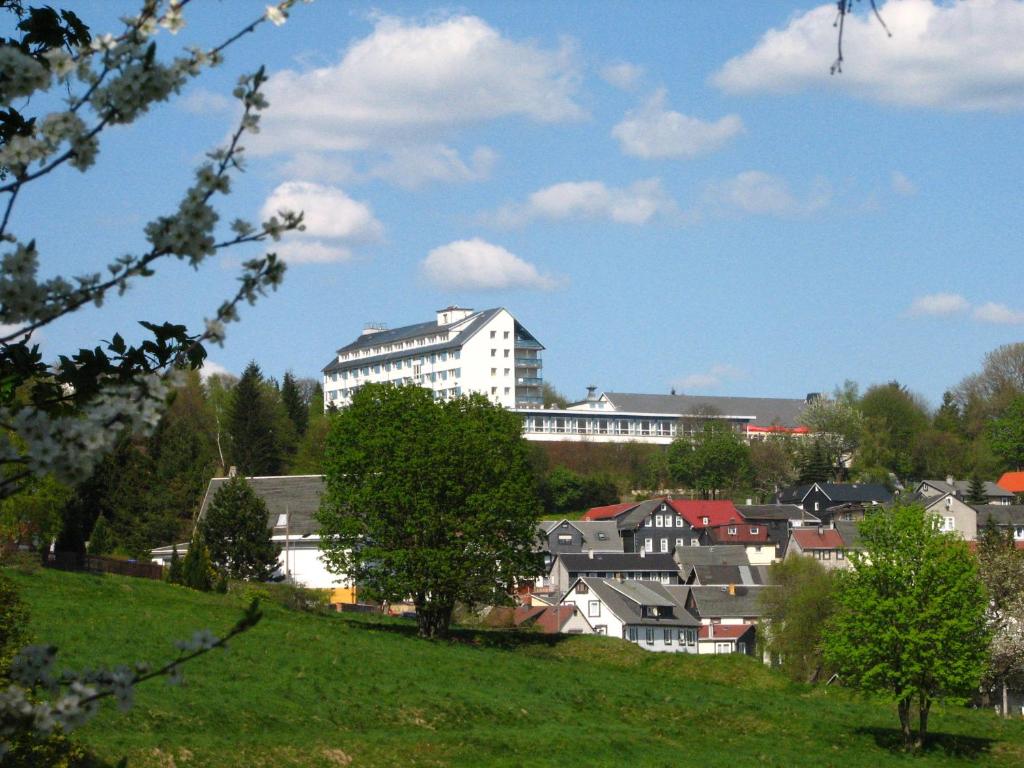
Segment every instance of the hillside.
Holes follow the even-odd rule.
[[[909,758],[884,746],[897,738],[894,707],[836,690],[793,685],[746,657],[659,657],[612,639],[585,637],[555,639],[494,631],[461,633],[455,641],[434,644],[414,638],[411,625],[374,618],[298,614],[269,604],[264,621],[225,652],[204,657],[186,669],[186,686],[170,687],[158,680],[140,689],[135,708],[124,714],[109,705],[78,736],[104,756],[129,755],[131,766],[623,766],[743,766],[748,765],[883,766],[908,764]],[[140,579],[42,572],[12,575],[31,609],[34,636],[60,646],[61,667],[168,658],[172,642],[201,627],[221,632],[233,624],[246,598],[203,594]],[[937,744],[913,766],[1014,765],[1024,764],[1024,722],[1002,722],[989,713],[942,707],[931,717]]]

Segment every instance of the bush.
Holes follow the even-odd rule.
[[[112,552],[114,548],[114,542],[111,528],[104,515],[100,514],[93,527],[88,543],[88,554],[99,556],[108,554]]]
[[[182,585],[200,591],[210,591],[213,586],[213,579],[214,573],[206,545],[198,535],[193,535],[188,551],[182,563]]]
[[[16,652],[27,640],[28,611],[21,600],[13,583],[4,573],[0,570],[0,682],[4,679],[9,664]]]
[[[251,583],[233,583],[230,588],[231,592],[239,591],[247,602],[257,597],[262,601],[272,602],[289,610],[320,614],[333,613],[330,603],[330,590],[312,589],[286,582],[257,584]]]

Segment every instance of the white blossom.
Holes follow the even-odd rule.
[[[267,5],[265,16],[270,21],[276,26],[281,26],[287,21],[287,13],[281,6]]]

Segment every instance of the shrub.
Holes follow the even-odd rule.
[[[4,573],[0,570],[0,682],[4,679],[9,664],[16,652],[27,641],[28,611],[21,600],[13,583]]]

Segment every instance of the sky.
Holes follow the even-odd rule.
[[[285,206],[305,210],[307,229],[275,246],[289,266],[282,288],[242,312],[223,347],[211,347],[207,371],[239,372],[254,358],[268,375],[314,376],[370,322],[394,327],[429,320],[441,306],[505,307],[546,346],[543,376],[571,399],[583,398],[587,384],[606,391],[790,397],[831,390],[848,378],[866,386],[896,379],[934,404],[999,345],[1021,341],[1024,330],[1023,262],[1024,2],[891,0],[880,5],[887,31],[862,8],[847,23],[842,74],[828,74],[836,54],[835,3],[564,2],[370,3],[322,1],[297,7],[280,28],[267,24],[229,49],[225,63],[134,124],[106,132],[97,166],[85,175],[68,168],[23,191],[12,229],[22,239],[37,238],[45,275],[93,272],[121,254],[142,250],[144,223],[175,208],[203,154],[224,141],[239,113],[230,96],[237,78],[263,64],[270,76],[262,131],[246,140],[248,167],[218,206],[222,220],[260,219]],[[119,297],[48,326],[36,337],[49,358],[132,330],[138,320],[183,322],[196,329],[233,290],[241,262],[259,252],[233,250],[194,269],[172,261]],[[235,0],[187,6],[184,31],[157,37],[163,56],[189,44],[213,45],[264,12],[264,3]],[[70,3],[96,33],[117,28],[116,17],[132,8],[112,1]]]

